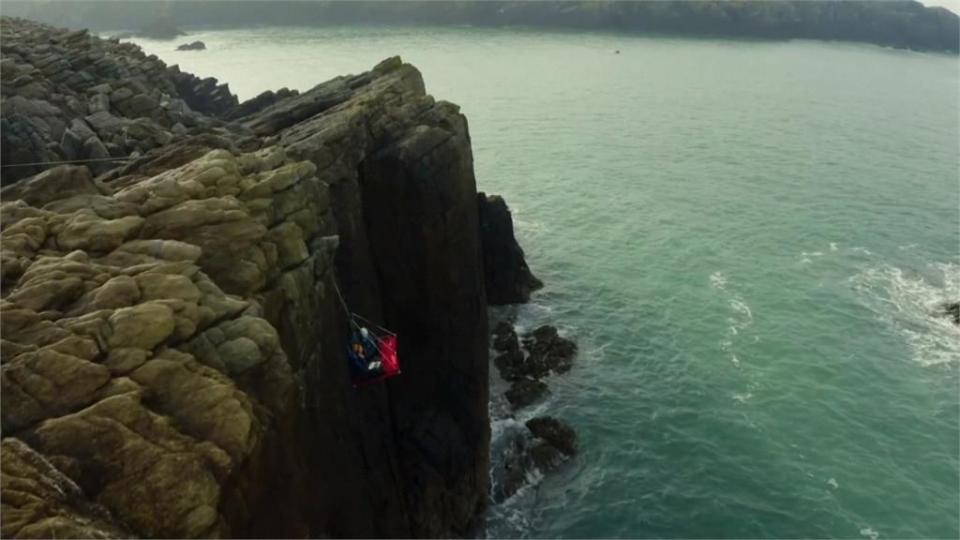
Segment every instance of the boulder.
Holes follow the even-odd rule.
[[[181,44],[177,48],[178,51],[186,51],[205,50],[206,46],[204,42],[200,41],[193,41],[193,42]]]
[[[526,376],[533,375],[527,367],[526,358],[523,352],[519,348],[515,348],[498,355],[494,359],[494,363],[503,379],[509,381],[517,381]],[[542,377],[545,373],[540,375]]]
[[[960,302],[954,302],[950,303],[946,303],[942,305],[943,313],[952,320],[955,324],[960,325]]]
[[[522,341],[523,350],[515,346],[517,338],[512,329],[500,327],[501,334],[494,336],[494,348],[504,351],[494,358],[494,363],[503,378],[508,381],[518,381],[524,378],[540,379],[551,373],[563,373],[571,369],[577,348],[574,342],[559,335],[556,327],[545,325],[526,335]]]
[[[479,193],[477,198],[487,300],[490,305],[501,305],[528,302],[531,292],[543,287],[542,282],[533,275],[526,263],[524,253],[515,238],[511,213],[503,198],[495,195],[487,196],[483,193]]]
[[[544,374],[548,372],[563,373],[570,370],[577,351],[577,345],[572,341],[559,335],[557,328],[549,325],[545,325],[538,328],[526,336],[523,342],[524,347],[530,352],[527,359],[528,371],[534,374]]]
[[[519,349],[519,342],[518,337],[512,325],[506,322],[501,321],[494,330],[493,337],[494,337],[493,344],[494,349],[502,352],[507,351],[511,351]]]
[[[530,405],[542,399],[545,395],[549,394],[549,390],[546,384],[541,381],[525,377],[513,382],[510,387],[504,394],[514,410],[520,409]]]
[[[61,165],[50,169],[31,178],[3,188],[0,192],[0,197],[6,201],[19,199],[33,206],[39,207],[53,201],[81,194],[97,195],[101,193],[94,181],[87,167],[72,165]]]
[[[577,436],[573,428],[564,422],[552,417],[546,416],[531,419],[525,424],[533,435],[545,441],[567,456],[572,456],[576,454],[577,450]]]

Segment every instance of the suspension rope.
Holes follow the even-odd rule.
[[[0,164],[0,168],[22,167],[33,166],[55,165],[68,164],[77,164],[102,162],[132,161],[139,158],[123,157],[113,157],[109,158],[95,158],[72,160],[49,161],[37,162]]]
[[[398,335],[369,319],[349,310],[349,308],[338,286],[335,274],[331,280],[333,285],[341,306],[353,326],[360,328],[360,325],[355,321],[358,319],[379,330],[394,337]]]
[[[337,283],[337,279],[335,274],[333,274],[331,281],[342,308],[347,317],[350,321],[351,325],[359,328],[359,326],[356,322],[352,316],[352,312],[350,311],[340,290]]]
[[[360,315],[356,313],[351,312],[352,316],[361,320],[378,329],[383,332],[392,336],[396,336],[397,334]]]

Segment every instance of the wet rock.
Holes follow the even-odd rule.
[[[566,460],[566,455],[555,446],[546,441],[536,441],[529,449],[530,458],[536,468],[544,473],[548,473],[557,469]]]
[[[499,463],[492,472],[493,481],[491,497],[495,503],[500,503],[511,497],[528,482],[528,478],[532,471],[531,469],[533,464],[528,453],[529,441],[521,436],[511,436],[505,448],[502,452]]]
[[[489,197],[479,192],[478,197],[478,210],[480,218],[480,228],[487,299],[490,305],[499,305],[528,302],[531,292],[543,287],[543,283],[531,273],[525,261],[524,252],[515,239],[511,214],[503,198],[495,195]]]
[[[509,332],[505,326],[501,328],[501,334],[494,336],[494,347],[505,351],[494,358],[494,363],[503,378],[508,381],[517,381],[525,377],[539,379],[551,373],[564,373],[572,367],[577,348],[575,343],[568,339],[560,336],[556,328],[546,324],[526,335],[522,341],[523,349],[516,348],[516,336],[510,328]]]
[[[955,324],[960,325],[960,302],[954,302],[952,303],[947,303],[943,304],[942,308],[945,315],[952,319]]]
[[[525,354],[518,348],[514,348],[494,357],[494,363],[503,379],[509,381],[516,381],[530,374],[527,366]]]
[[[530,352],[527,361],[528,366],[527,371],[533,374],[545,374],[551,371],[558,373],[563,373],[570,370],[577,351],[577,345],[572,341],[559,335],[557,328],[549,325],[545,325],[536,329],[523,340],[524,347]]]
[[[549,391],[547,385],[541,381],[528,378],[522,378],[513,382],[505,394],[507,399],[515,411],[516,410],[528,406],[542,399]]]
[[[577,436],[573,428],[564,422],[552,417],[546,416],[534,418],[526,422],[527,427],[533,435],[544,440],[562,453],[567,456],[572,456],[576,454],[577,450]]]
[[[518,337],[512,325],[506,322],[501,321],[494,330],[493,337],[494,337],[493,344],[494,349],[498,351],[511,351],[519,349],[519,342]]]
[[[184,51],[203,50],[207,49],[205,43],[201,41],[193,41],[193,42],[181,44],[177,48],[178,51]]]

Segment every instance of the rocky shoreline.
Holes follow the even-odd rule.
[[[487,197],[477,193],[466,121],[455,105],[429,97],[417,69],[393,57],[362,74],[339,77],[301,93],[284,89],[240,103],[224,84],[182,72],[129,44],[7,17],[0,19],[2,156],[0,223],[0,363],[2,367],[2,536],[9,537],[463,536],[473,534],[490,496],[488,299],[523,299],[534,286],[505,212],[495,213],[494,226],[480,209]],[[348,328],[336,288],[353,310],[398,333],[403,374],[384,383],[353,389],[344,355]],[[549,447],[534,452],[545,459],[573,448],[568,432],[547,420],[530,426]],[[538,352],[543,334],[522,346]],[[538,355],[552,358],[549,346]]]

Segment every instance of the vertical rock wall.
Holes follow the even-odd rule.
[[[287,95],[222,129],[180,137],[94,180],[85,167],[57,167],[4,188],[0,220],[2,290],[3,536],[310,536],[361,537],[445,536],[465,534],[487,499],[489,422],[487,415],[486,313],[471,151],[466,122],[455,106],[428,97],[417,69],[391,58],[366,74],[335,79],[300,95]],[[347,320],[336,291],[338,283],[351,309],[399,332],[403,375],[372,387],[352,388],[344,356]],[[42,40],[46,29],[33,25],[15,35]],[[84,47],[98,48],[96,39],[83,36]],[[4,20],[4,33],[19,23]]]

